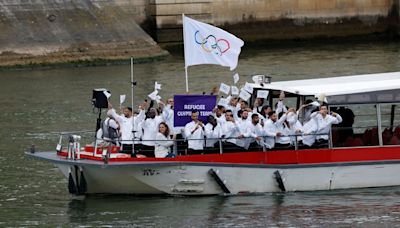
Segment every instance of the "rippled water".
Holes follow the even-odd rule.
[[[82,199],[72,198],[68,193],[66,180],[52,165],[27,158],[22,152],[34,144],[40,150],[52,150],[58,138],[51,132],[62,131],[94,129],[96,116],[92,111],[90,101],[92,88],[105,87],[113,92],[112,102],[117,105],[119,94],[130,94],[130,85],[129,66],[97,67],[39,70],[0,71],[0,78],[0,179],[0,226],[28,226],[32,225],[49,226],[139,226],[162,227],[257,227],[360,226],[375,227],[380,226],[391,227],[400,225],[400,188],[387,188],[305,193],[267,194],[256,196],[216,197],[147,197],[119,196],[93,196]],[[240,84],[250,79],[244,75],[255,73],[267,73],[273,75],[273,81],[281,80],[396,71],[400,71],[400,43],[370,42],[372,43],[316,44],[301,43],[288,47],[265,48],[245,47],[237,71],[242,75]],[[176,54],[164,61],[153,63],[135,65],[135,77],[139,84],[134,93],[139,97],[134,104],[138,104],[153,89],[155,79],[163,84],[161,96],[166,98],[174,93],[185,93],[183,58]],[[232,83],[231,72],[226,68],[215,66],[196,66],[189,68],[189,86],[192,93],[209,92],[212,86],[217,85],[221,82]]]

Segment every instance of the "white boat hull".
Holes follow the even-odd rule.
[[[87,193],[132,194],[160,194],[183,195],[210,195],[227,193],[209,173],[210,168],[216,171],[231,194],[247,194],[273,192],[280,192],[284,190],[279,187],[275,172],[280,171],[285,191],[312,191],[357,188],[393,186],[400,185],[400,178],[396,177],[400,170],[400,163],[386,163],[382,162],[370,164],[330,164],[308,165],[303,167],[299,165],[290,165],[279,167],[261,167],[240,166],[196,164],[162,164],[158,163],[146,165],[112,166],[108,165],[98,166],[81,166],[87,182]],[[63,174],[68,178],[71,165],[67,164],[56,164]]]

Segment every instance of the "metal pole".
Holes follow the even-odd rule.
[[[379,146],[382,146],[383,144],[382,132],[382,128],[381,124],[382,126],[381,113],[381,106],[382,105],[378,104],[376,106],[377,117],[378,133]]]
[[[185,37],[185,33],[184,18],[184,14],[182,14],[182,21],[183,35],[184,51],[184,60],[185,58],[186,52]],[[187,94],[189,92],[188,81],[188,72],[186,64],[186,61],[185,63],[185,76],[186,86],[186,90]]]
[[[133,75],[133,57],[131,57],[131,107],[133,108],[134,90],[134,86]]]
[[[185,69],[185,74],[186,88],[186,92],[188,93],[189,92],[188,79],[188,71],[186,66]]]
[[[134,95],[134,89],[135,83],[133,77],[134,70],[133,67],[133,57],[131,57],[131,107],[133,112]],[[131,155],[135,154],[134,153],[134,142],[135,136],[134,127],[135,123],[133,113],[132,114],[132,133],[133,137],[132,142],[132,148]]]

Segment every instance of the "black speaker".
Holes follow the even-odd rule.
[[[94,107],[99,108],[108,108],[108,99],[104,93],[104,91],[107,91],[109,93],[111,92],[106,90],[107,89],[94,89],[93,91],[92,102],[94,106]]]

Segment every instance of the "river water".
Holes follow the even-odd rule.
[[[123,196],[92,196],[78,199],[70,196],[67,189],[67,181],[52,165],[25,157],[24,153],[33,143],[37,150],[53,150],[57,141],[57,136],[51,132],[94,129],[96,116],[91,107],[91,93],[93,88],[108,88],[113,94],[111,100],[114,104],[118,104],[119,94],[130,94],[130,66],[119,66],[0,71],[0,166],[0,227],[37,225],[42,226],[83,226],[96,227],[100,226],[171,227],[259,227],[350,226],[384,227],[400,226],[400,187],[307,193],[265,194],[256,196],[224,197],[220,196],[208,197],[145,197]],[[399,50],[400,43],[380,42],[321,44],[300,43],[284,47],[244,47],[237,71],[241,76],[240,84],[251,80],[247,75],[259,73],[272,75],[274,81],[283,80],[396,71],[400,70]],[[179,54],[174,54],[164,61],[134,65],[135,78],[138,82],[135,105],[139,104],[152,90],[156,80],[162,84],[161,97],[166,98],[172,95],[185,92],[183,57]],[[191,93],[209,92],[213,86],[223,82],[232,84],[232,73],[226,68],[215,66],[195,66],[189,68],[189,85]]]

